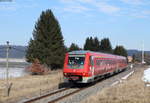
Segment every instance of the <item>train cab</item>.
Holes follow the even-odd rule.
[[[83,51],[72,51],[74,52],[70,52],[66,54],[66,56],[64,66],[63,72],[65,81],[74,82],[83,83],[87,83],[89,79],[90,75],[89,70],[89,65],[90,61],[89,60],[89,56],[87,52]]]

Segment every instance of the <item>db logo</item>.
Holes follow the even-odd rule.
[[[73,71],[74,72],[76,72],[75,68]]]

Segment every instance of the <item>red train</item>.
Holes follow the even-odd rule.
[[[127,61],[126,57],[114,55],[103,53],[94,52],[88,51],[71,51],[73,52],[66,53],[65,59],[64,66],[63,70],[64,80],[70,82],[83,83],[87,83],[95,81],[97,78],[102,77],[106,75],[110,75],[118,72],[124,70],[127,66]]]

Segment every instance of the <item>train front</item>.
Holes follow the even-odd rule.
[[[69,82],[80,83],[87,83],[88,81],[89,76],[88,71],[88,58],[86,53],[84,51],[84,53],[80,51],[73,51],[75,52],[70,52],[66,54],[64,66],[63,71],[64,78],[65,82]]]

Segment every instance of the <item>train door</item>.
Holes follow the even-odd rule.
[[[95,72],[94,63],[94,56],[90,56],[90,70],[92,73],[92,77],[94,80],[94,70]]]

